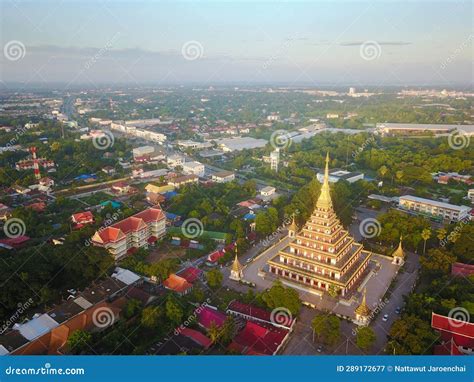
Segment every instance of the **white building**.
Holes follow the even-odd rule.
[[[266,146],[268,140],[262,139],[258,139],[250,137],[236,137],[234,138],[227,138],[216,140],[216,142],[221,149],[225,152],[229,152],[238,151],[246,149],[262,148]]]
[[[276,190],[276,188],[271,186],[267,186],[263,188],[260,191],[261,196],[267,197],[275,194]]]
[[[399,207],[409,211],[441,218],[448,221],[459,221],[468,218],[472,207],[464,206],[459,206],[451,204],[409,195],[399,197]]]
[[[279,163],[280,155],[279,149],[278,148],[271,152],[270,156],[270,160],[271,170],[278,172]]]
[[[212,176],[212,181],[216,182],[217,183],[226,183],[235,180],[235,173],[231,171],[219,171],[221,172],[214,173]]]
[[[274,114],[267,116],[267,120],[270,121],[278,121],[280,120],[280,116],[275,114]]]
[[[469,189],[468,192],[468,199],[472,202],[470,203],[474,203],[474,189]]]
[[[155,148],[152,146],[142,146],[140,147],[139,147],[132,149],[132,154],[134,158],[152,154],[155,152]]]
[[[188,175],[192,174],[196,175],[200,177],[203,177],[205,172],[205,168],[204,164],[201,163],[196,161],[191,161],[187,162],[184,162],[182,166],[183,170],[183,174],[184,173]]]
[[[185,162],[185,158],[182,156],[175,154],[176,155],[172,155],[167,158],[167,162],[168,166],[172,167],[183,166],[184,162]]]
[[[338,182],[340,180],[344,180],[350,183],[353,183],[359,180],[365,179],[364,178],[364,174],[359,172],[351,172],[339,169],[335,169],[330,172],[329,177],[329,182],[334,183]],[[324,177],[324,173],[320,172],[317,173],[317,178],[320,183],[323,183]]]
[[[200,142],[189,140],[178,140],[176,144],[180,147],[185,148],[198,149],[202,149],[211,148],[213,145],[209,142]]]

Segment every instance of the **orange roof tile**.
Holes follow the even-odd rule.
[[[191,288],[193,286],[187,280],[175,274],[171,274],[164,282],[163,285],[167,288],[171,290],[175,291],[179,293],[183,292]]]

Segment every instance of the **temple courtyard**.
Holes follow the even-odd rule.
[[[346,317],[351,319],[355,318],[354,311],[361,301],[362,290],[366,287],[367,293],[367,305],[373,310],[377,308],[382,302],[383,297],[400,268],[399,266],[392,264],[392,259],[381,255],[373,254],[368,268],[368,272],[365,277],[361,282],[358,288],[353,291],[347,299],[339,297],[335,298],[331,297],[328,293],[316,294],[303,290],[300,285],[283,280],[285,284],[292,287],[297,290],[302,301],[311,307],[321,311],[329,311],[340,316]],[[272,274],[268,272],[268,268],[267,261],[274,256],[282,249],[288,245],[290,239],[287,237],[265,251],[243,268],[243,279],[248,282],[255,284],[255,290],[262,291],[269,288],[277,278]],[[234,289],[243,291],[247,289],[248,287],[228,279],[229,273],[229,269],[224,269],[224,279],[225,285]]]

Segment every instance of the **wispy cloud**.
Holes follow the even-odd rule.
[[[371,41],[376,41],[378,45],[383,46],[402,46],[411,45],[412,43],[413,42],[401,41],[381,41],[373,40]],[[367,41],[353,41],[351,42],[342,42],[337,45],[347,47],[355,46],[359,46],[365,43]]]

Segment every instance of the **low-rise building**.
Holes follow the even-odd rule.
[[[176,188],[178,188],[184,185],[193,183],[197,183],[199,179],[198,176],[194,175],[183,175],[185,176],[180,176],[170,180],[168,184]]]
[[[201,163],[196,161],[190,161],[188,162],[184,162],[182,166],[183,170],[184,173],[188,175],[193,174],[198,176],[199,177],[203,177],[205,173],[205,168],[204,164]]]
[[[103,172],[108,175],[114,175],[116,172],[115,168],[111,166],[106,166],[101,169],[102,171]]]
[[[88,224],[90,224],[94,223],[94,217],[91,211],[84,211],[86,212],[81,212],[73,214],[71,217],[72,224],[74,229],[79,229]]]
[[[161,238],[166,234],[166,218],[160,206],[155,206],[138,213],[107,227],[98,230],[92,238],[92,245],[105,248],[112,254],[116,260],[123,258],[128,253],[132,253],[138,248],[147,247]]]
[[[467,198],[468,196],[468,199],[472,202],[470,203],[474,203],[474,189],[469,189],[468,192]]]
[[[212,180],[217,183],[225,183],[230,182],[235,180],[235,173],[231,171],[222,171],[212,174]]]
[[[459,206],[451,204],[409,195],[399,197],[399,208],[417,213],[439,218],[448,221],[459,221],[468,218],[472,207],[464,206]]]
[[[259,139],[251,137],[237,137],[233,138],[225,138],[216,140],[217,145],[225,152],[242,151],[240,150],[249,149],[261,148],[265,147],[268,141],[264,139]]]
[[[276,190],[276,188],[271,186],[266,186],[260,190],[260,194],[267,197],[272,195],[275,194]]]
[[[173,168],[179,166],[183,166],[184,162],[185,164],[185,159],[183,156],[175,154],[176,155],[172,155],[167,158],[167,165]]]
[[[353,183],[359,180],[365,179],[364,178],[364,174],[359,172],[350,172],[345,170],[337,169],[332,169],[329,175],[329,182],[331,183],[335,183],[339,181],[340,180],[344,180],[350,183]],[[322,182],[323,184],[324,176],[324,172],[318,172],[317,174],[317,178],[321,184]]]
[[[5,328],[0,335],[0,355],[63,355],[67,350],[67,342],[70,335],[77,330],[97,331],[106,329],[117,321],[121,312],[127,301],[126,293],[141,282],[141,277],[130,271],[117,267],[112,275],[88,288],[78,295],[72,293],[66,301],[54,307],[46,313],[36,313],[31,319],[15,324],[10,328]],[[106,318],[105,322],[100,321],[102,316]],[[24,305],[30,305],[29,301]]]

